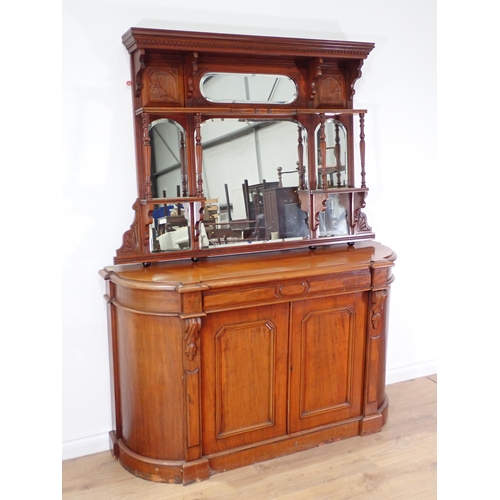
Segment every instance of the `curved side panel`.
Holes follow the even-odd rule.
[[[185,456],[184,438],[183,377],[183,341],[181,320],[177,317],[150,316],[143,314],[138,314],[117,307],[116,316],[117,346],[122,427],[120,435],[124,444],[135,453],[152,459],[167,460],[182,460]]]

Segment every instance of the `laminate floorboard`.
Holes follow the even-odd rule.
[[[356,437],[212,476],[208,480],[186,486],[148,482],[129,473],[107,452],[62,461],[62,500],[165,500],[282,500],[352,500],[359,499],[382,500],[429,500],[437,498],[436,427],[437,414],[436,410],[437,376],[429,376],[386,386],[389,399],[389,419],[382,432],[363,437]]]

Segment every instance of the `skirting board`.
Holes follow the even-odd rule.
[[[62,447],[62,460],[65,460],[75,458],[100,452],[110,450],[109,437],[109,431],[108,431],[75,438],[63,440]]]
[[[109,438],[109,431],[95,434],[63,440],[62,447],[62,459],[65,460],[109,450],[110,449]],[[437,374],[437,360],[429,360],[431,361],[410,364],[389,368],[386,373],[386,384],[388,385],[416,378]]]
[[[437,374],[437,360],[430,360],[423,362],[401,365],[389,368],[386,372],[386,385],[388,385],[404,381]]]

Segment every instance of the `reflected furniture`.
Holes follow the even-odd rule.
[[[390,286],[396,254],[376,241],[363,211],[368,190],[365,179],[365,110],[353,108],[354,85],[361,75],[361,66],[373,47],[372,43],[268,37],[131,28],[122,38],[131,60],[131,82],[137,166],[137,197],[133,206],[134,218],[111,265],[99,271],[106,284],[112,377],[114,429],[110,433],[112,453],[128,471],[147,480],[188,484],[217,473],[346,438],[381,431],[389,413],[385,387],[385,367]]]
[[[304,219],[305,215],[299,206],[299,199],[296,187],[274,187],[263,191],[263,196],[264,216],[266,233],[265,234],[266,238],[275,239],[281,239],[301,237],[301,230],[306,227]]]

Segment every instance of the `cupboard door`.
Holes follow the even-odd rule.
[[[289,304],[274,305],[210,314],[202,319],[201,340],[202,384],[203,451],[204,455],[280,436],[286,434],[287,354]]]
[[[351,294],[294,302],[292,306],[291,320],[290,359],[290,406],[289,433],[296,432],[358,416],[362,414],[363,375],[366,314],[366,295],[362,293]]]

